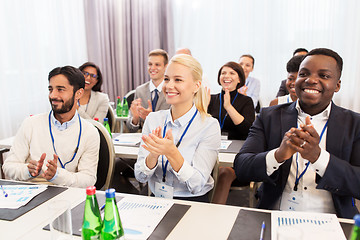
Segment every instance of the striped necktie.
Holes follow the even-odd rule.
[[[156,89],[153,91],[155,92],[154,95],[152,102],[152,111],[155,111],[156,105],[159,97],[158,94],[158,90]]]

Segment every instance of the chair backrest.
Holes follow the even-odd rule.
[[[214,186],[212,190],[210,190],[209,195],[209,199],[210,203],[211,203],[214,196],[215,191],[217,184],[218,177],[219,173],[219,158],[217,158],[215,165],[212,172],[212,176],[214,180]]]
[[[99,133],[100,137],[100,143],[99,156],[97,172],[97,180],[95,184],[96,189],[101,190],[109,189],[112,178],[114,169],[115,155],[114,146],[111,138],[108,132],[104,126],[100,123],[94,120],[88,119],[88,121],[92,123],[97,129]]]
[[[130,108],[132,101],[134,100],[135,90],[132,90],[130,91],[124,96],[127,100],[129,108]]]
[[[108,111],[106,116],[108,119],[109,124],[111,132],[114,132],[116,123],[116,120],[114,111],[111,105],[109,103],[109,106]]]

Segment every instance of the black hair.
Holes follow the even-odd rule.
[[[73,86],[73,91],[74,93],[81,88],[84,88],[85,86],[85,79],[83,73],[77,68],[70,66],[65,66],[63,67],[59,67],[55,68],[49,73],[48,77],[49,83],[51,78],[57,75],[64,75],[68,80],[70,85]]]
[[[87,67],[91,67],[95,68],[97,73],[96,75],[98,76],[97,78],[97,82],[91,90],[96,91],[101,91],[101,86],[103,81],[102,74],[99,67],[95,64],[92,62],[87,62],[83,64],[78,68],[82,71]]]
[[[304,48],[297,48],[293,53],[293,57],[296,53],[300,52],[304,52],[308,53],[308,50]]]
[[[221,67],[218,73],[218,84],[221,85],[220,80],[221,72],[224,67],[229,67],[233,69],[237,73],[239,77],[240,83],[237,84],[236,89],[241,88],[244,84],[245,86],[245,76],[244,72],[242,68],[239,63],[234,62],[230,61],[232,62],[228,62]]]
[[[323,55],[328,56],[334,58],[337,64],[338,69],[339,73],[339,79],[340,79],[342,71],[343,65],[343,61],[339,54],[334,51],[330,49],[324,48],[318,48],[311,50],[309,53],[304,56],[304,60],[307,56],[316,55]]]
[[[304,59],[304,55],[298,55],[300,56],[295,56],[290,59],[287,64],[286,68],[288,73],[293,72],[298,72],[299,70],[300,65],[303,59]]]

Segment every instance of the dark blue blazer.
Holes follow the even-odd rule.
[[[235,158],[234,167],[237,177],[240,181],[249,182],[247,181],[263,182],[259,192],[260,199],[258,204],[258,208],[271,209],[281,196],[286,184],[291,164],[292,157],[283,164],[269,177],[266,172],[266,154],[271,150],[279,147],[285,133],[292,127],[297,127],[297,117],[296,102],[293,103],[280,105],[267,108],[263,108],[250,130],[249,135],[242,148]],[[354,198],[360,199],[360,115],[349,110],[339,107],[332,103],[328,124],[326,143],[326,149],[330,154],[329,164],[322,178],[318,174],[316,178],[317,189],[323,189],[329,191],[332,195],[335,209],[338,217],[347,218],[351,218],[358,213],[356,206],[353,206]]]

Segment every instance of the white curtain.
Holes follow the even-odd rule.
[[[220,89],[217,83],[217,72],[222,65],[229,61],[237,61],[242,54],[252,54],[255,58],[254,71],[250,74],[261,81],[261,101],[263,106],[267,106],[275,96],[282,80],[286,78],[286,63],[292,57],[292,53],[296,48],[303,47],[309,50],[320,47],[324,47],[332,49],[340,54],[344,61],[341,91],[334,96],[335,103],[358,112],[360,111],[360,98],[358,92],[360,84],[360,30],[359,26],[360,20],[360,1],[354,0],[294,0],[290,1],[284,0],[261,1],[229,0],[220,1],[216,0],[175,0],[173,8],[175,47],[189,47],[194,55],[200,62],[211,85],[212,92],[216,92]]]
[[[48,99],[48,73],[55,67],[67,65],[79,66],[87,60],[87,51],[83,7],[83,0],[58,0],[54,1],[44,0],[6,0],[0,2],[0,85],[0,139],[15,135],[24,118],[30,115],[48,111],[50,107]]]

